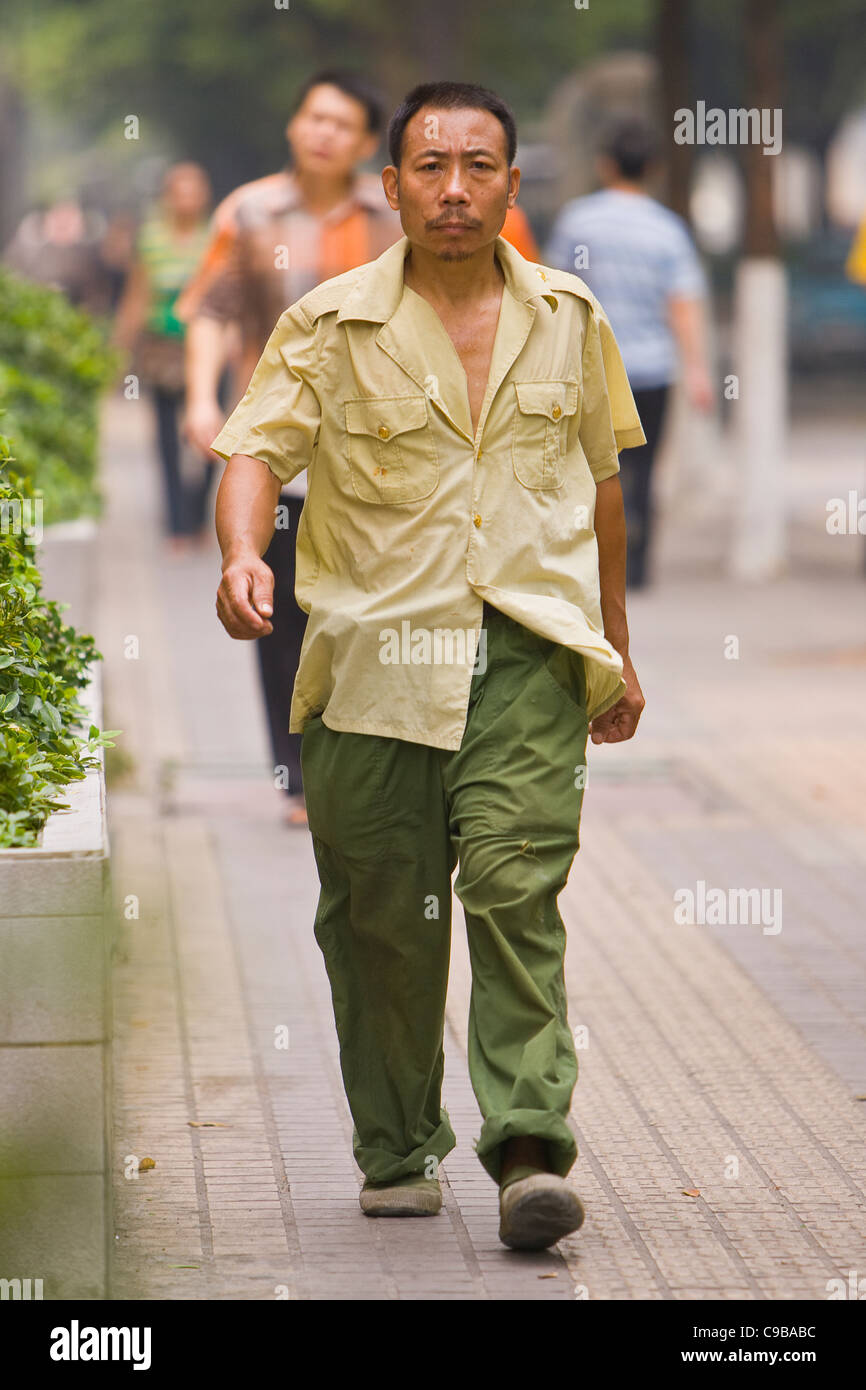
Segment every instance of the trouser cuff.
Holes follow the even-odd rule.
[[[456,1139],[444,1107],[441,1111],[440,1124],[430,1136],[407,1155],[401,1156],[383,1148],[362,1145],[356,1130],[353,1136],[353,1150],[356,1161],[368,1180],[376,1183],[383,1182],[417,1173],[423,1175],[432,1156],[439,1162],[456,1147]]]
[[[501,1166],[501,1146],[507,1139],[532,1136],[547,1142],[551,1170],[563,1177],[568,1173],[578,1154],[576,1141],[564,1118],[549,1111],[519,1109],[508,1111],[485,1121],[475,1148],[476,1154],[485,1169],[494,1181],[499,1182]]]

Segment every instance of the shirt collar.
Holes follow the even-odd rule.
[[[367,267],[367,271],[345,297],[337,315],[338,323],[349,318],[381,323],[389,321],[399,306],[403,292],[403,264],[409,249],[408,239],[405,235]],[[496,240],[496,255],[504,274],[505,286],[514,299],[524,303],[542,296],[552,287],[553,272],[527,261],[500,235]]]
[[[340,207],[354,203],[369,211],[375,212],[380,211],[385,200],[378,177],[368,174],[356,174],[344,201]],[[284,166],[285,182],[283,193],[285,201],[284,207],[287,212],[303,206],[303,198],[299,183],[292,167],[288,164]]]

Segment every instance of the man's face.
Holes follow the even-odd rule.
[[[403,229],[410,242],[446,261],[464,260],[491,243],[500,234],[508,208],[515,203],[520,179],[519,169],[508,170],[506,132],[496,116],[484,109],[441,110],[423,107],[407,124],[404,134],[400,170],[390,165],[383,172],[383,185],[391,207],[399,210]]]
[[[366,107],[360,102],[329,83],[313,87],[287,126],[286,133],[292,152],[295,168],[306,173],[315,173],[334,178],[347,177],[356,166],[372,156],[379,139],[368,131]]]
[[[210,201],[210,185],[204,171],[194,164],[180,164],[170,170],[165,180],[164,195],[166,203],[178,216],[202,217],[206,214]]]

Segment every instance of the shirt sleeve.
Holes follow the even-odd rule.
[[[242,318],[243,300],[241,289],[241,278],[233,256],[232,261],[212,278],[206,286],[195,309],[195,316],[215,319],[221,322],[238,321]]]
[[[619,471],[618,453],[621,449],[643,445],[646,441],[620,352],[610,324],[599,302],[593,297],[588,309],[582,361],[582,406],[579,430],[580,441],[595,481],[599,482]]]
[[[318,370],[316,330],[297,304],[282,314],[268,340],[243,397],[211,445],[214,451],[227,460],[237,452],[262,461],[281,482],[287,483],[309,466],[317,443],[321,417],[321,406],[315,387]]]
[[[693,241],[686,226],[678,220],[670,257],[668,284],[668,293],[673,296],[688,298],[701,298],[707,293],[707,283],[702,265]]]
[[[208,288],[231,257],[236,233],[236,228],[223,217],[221,221],[217,221],[220,209],[211,218],[209,238],[198,264],[177,301],[175,312],[182,321],[188,323],[197,314],[199,305]]]

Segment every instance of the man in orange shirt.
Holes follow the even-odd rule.
[[[324,280],[378,257],[403,234],[398,216],[388,205],[378,175],[356,173],[358,165],[370,159],[378,147],[385,113],[378,94],[357,74],[327,70],[306,81],[286,130],[292,166],[235,189],[217,208],[212,221],[212,240],[176,311],[188,322],[186,435],[204,454],[226,418],[216,395],[233,333],[239,329],[241,344],[235,394],[242,395],[277,319],[288,306]],[[277,528],[265,559],[275,575],[273,631],[258,641],[257,650],[273,755],[276,785],[289,795],[288,823],[306,825],[300,762],[300,736],[288,732],[290,701],[307,619],[295,600],[295,543],[307,485],[302,478],[287,485],[280,495]]]

